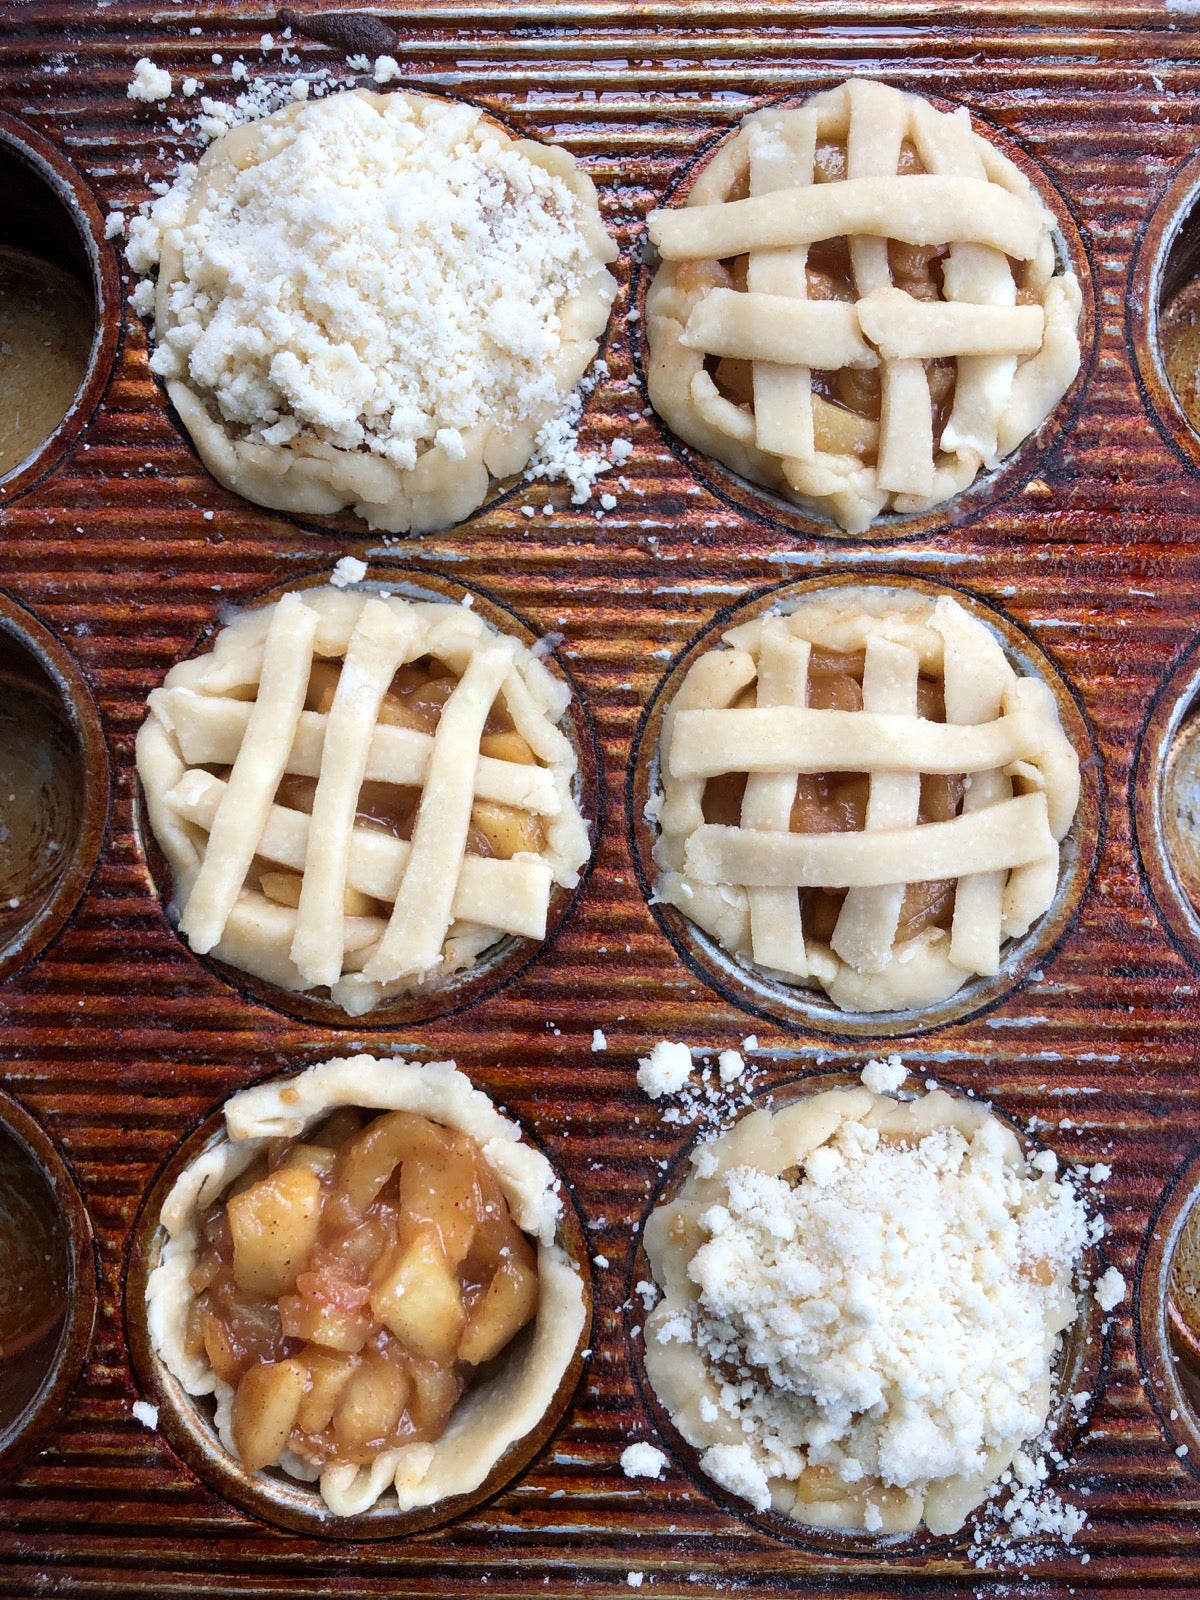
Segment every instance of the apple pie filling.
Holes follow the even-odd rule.
[[[301,1139],[273,1141],[228,1197],[215,1201],[201,1217],[201,1249],[189,1279],[196,1296],[186,1331],[193,1352],[203,1352],[216,1375],[233,1388],[232,1433],[240,1460],[255,1470],[275,1463],[286,1448],[317,1470],[337,1460],[362,1465],[404,1444],[438,1439],[477,1371],[496,1358],[537,1311],[538,1279],[534,1250],[514,1222],[499,1184],[473,1138],[408,1111],[371,1117],[344,1107]]]

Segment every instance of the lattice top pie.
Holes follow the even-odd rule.
[[[467,606],[327,588],[287,594],[276,604],[241,615],[219,634],[210,653],[176,665],[150,699],[150,714],[138,738],[138,760],[151,826],[173,869],[180,930],[193,947],[290,990],[327,988],[352,1015],[467,966],[504,935],[543,938],[553,886],[573,886],[589,853],[587,829],[574,798],[576,751],[559,726],[570,700],[566,689],[520,641],[496,634]]]
[[[878,82],[858,79],[816,96],[799,109],[772,109],[752,116],[706,167],[682,208],[652,213],[649,235],[662,260],[646,301],[652,402],[677,435],[739,472],[857,533],[883,511],[920,512],[957,493],[1039,427],[1079,370],[1080,290],[1073,274],[1056,270],[1052,218],[1019,168],[973,131],[965,108],[950,114]]]
[[[787,983],[822,988],[843,1010],[882,1011],[931,1004],[949,996],[971,976],[997,973],[1002,945],[1028,931],[1054,898],[1059,876],[1059,843],[1070,829],[1080,790],[1078,758],[1061,727],[1053,694],[1044,681],[1017,675],[992,632],[949,597],[851,586],[808,597],[789,615],[770,613],[725,632],[721,646],[696,657],[664,717],[660,750],[662,791],[650,808],[659,821],[657,892],[733,954]]]

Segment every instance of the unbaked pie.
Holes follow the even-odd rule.
[[[219,1441],[252,1472],[271,1468],[318,1485],[325,1504],[340,1516],[362,1513],[393,1491],[402,1512],[477,1490],[509,1447],[542,1422],[576,1353],[587,1313],[580,1273],[555,1238],[561,1211],[557,1181],[547,1161],[451,1063],[415,1065],[363,1056],[331,1061],[236,1094],[225,1107],[226,1134],[183,1169],[162,1207],[164,1242],[147,1284],[147,1316],[153,1347],[189,1396],[213,1396]]]
[[[681,208],[657,210],[649,217],[649,236],[661,260],[647,297],[651,400],[676,435],[743,475],[860,533],[883,511],[920,512],[953,496],[1038,429],[1078,372],[1081,296],[1074,273],[1056,268],[1053,220],[1021,171],[973,128],[965,108],[950,113],[878,82],[856,78],[793,109],[771,109],[752,115],[707,165]]]
[[[697,655],[664,715],[659,754],[661,788],[648,812],[658,825],[656,898],[677,908],[739,960],[786,984],[819,988],[845,1011],[887,1011],[938,1003],[975,975],[996,974],[1005,942],[1022,936],[1050,906],[1059,883],[1060,843],[1072,825],[1080,790],[1078,759],[1061,726],[1053,693],[1044,681],[1016,673],[992,631],[947,595],[851,586],[810,593],[786,614],[772,611],[726,631],[719,646]]]
[[[150,824],[172,868],[180,929],[192,947],[291,991],[326,988],[351,1015],[369,1010],[386,997],[433,984],[473,963],[503,936],[541,940],[554,886],[573,887],[590,852],[588,833],[574,794],[579,763],[562,726],[570,694],[529,648],[492,630],[469,606],[327,587],[291,593],[271,605],[241,614],[219,633],[210,652],[176,665],[151,698],[136,753]]]
[[[138,308],[153,313],[155,348],[151,361],[202,458],[221,483],[261,505],[323,515],[351,506],[373,527],[395,531],[449,526],[482,503],[492,482],[526,466],[540,430],[557,416],[594,357],[616,287],[607,267],[617,251],[602,225],[594,186],[563,149],[512,138],[470,106],[418,94],[354,91],[296,105],[225,134],[130,228],[129,262],[138,273],[158,273],[155,290],[134,295]]]
[[[935,1534],[955,1531],[1008,1470],[1036,1484],[1039,1469],[1023,1448],[1041,1435],[1051,1409],[1054,1359],[1063,1333],[1080,1313],[1074,1283],[1082,1251],[1095,1235],[1082,1201],[1048,1151],[1027,1158],[1013,1132],[987,1109],[937,1090],[905,1103],[860,1086],[810,1094],[776,1111],[754,1111],[721,1137],[696,1147],[679,1193],[652,1213],[643,1236],[654,1280],[664,1294],[644,1324],[645,1365],[651,1385],[709,1477],[760,1512],[770,1509],[809,1525],[884,1534],[910,1530],[924,1522]],[[869,1064],[863,1078],[890,1086],[905,1075],[896,1062]]]

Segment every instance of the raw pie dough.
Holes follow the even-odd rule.
[[[1081,295],[1073,273],[1056,271],[1052,218],[1019,169],[973,130],[964,107],[951,114],[878,82],[856,78],[795,108],[753,114],[703,171],[682,208],[653,212],[649,236],[662,261],[647,298],[651,400],[676,435],[745,476],[860,533],[883,511],[922,512],[959,492],[1038,429],[1078,372]]]
[[[288,108],[223,135],[131,232],[130,263],[141,273],[159,266],[154,308],[156,350],[151,360],[205,464],[224,485],[259,504],[294,512],[326,515],[349,505],[373,527],[395,532],[447,526],[467,516],[488,494],[489,483],[525,467],[540,429],[556,415],[594,357],[616,286],[606,266],[617,253],[601,222],[594,186],[563,149],[510,138],[471,107],[415,94],[353,91]]]
[[[519,640],[496,634],[466,606],[329,588],[290,593],[273,605],[241,614],[218,635],[210,653],[177,664],[150,698],[136,753],[151,827],[172,868],[179,926],[191,947],[292,991],[327,986],[334,1000],[352,1015],[469,966],[504,935],[542,939],[553,887],[573,887],[590,852],[587,830],[573,795],[578,759],[561,726],[570,693]],[[444,664],[457,681],[430,734],[398,723],[388,691],[399,668],[428,659]],[[357,816],[363,782],[421,793],[409,842]],[[520,849],[507,860],[476,852],[473,825],[480,808],[537,825],[542,850]],[[304,709],[323,663],[343,664],[328,709]],[[309,815],[276,793],[285,778],[316,780]],[[489,745],[501,754],[480,754],[497,711],[518,739]],[[277,886],[281,880],[300,891],[289,898]]]
[[[806,597],[788,614],[771,612],[725,632],[720,646],[697,656],[664,717],[660,748],[661,791],[648,812],[658,823],[656,898],[676,907],[734,956],[784,983],[821,988],[845,1011],[888,1011],[945,1000],[973,974],[996,974],[1004,942],[1022,936],[1052,903],[1059,877],[1059,844],[1071,826],[1079,796],[1078,757],[1062,730],[1052,692],[1042,680],[1017,676],[994,635],[952,599],[883,588],[844,587]],[[834,704],[814,703],[830,673],[838,678]],[[725,784],[722,821],[712,821],[715,779]],[[728,786],[746,775],[743,795]]]
[[[579,1273],[554,1238],[561,1210],[557,1180],[542,1153],[520,1142],[520,1131],[449,1062],[419,1065],[360,1056],[324,1062],[293,1078],[272,1081],[234,1095],[224,1108],[228,1137],[195,1159],[181,1174],[163,1206],[161,1222],[167,1238],[146,1286],[148,1323],[154,1348],[190,1396],[215,1396],[217,1430],[224,1448],[235,1454],[229,1421],[233,1390],[215,1376],[204,1357],[188,1353],[185,1336],[193,1292],[187,1279],[198,1255],[198,1217],[251,1165],[271,1138],[296,1138],[337,1107],[411,1111],[471,1136],[496,1174],[516,1224],[536,1241],[540,1294],[535,1323],[510,1346],[500,1369],[462,1397],[443,1436],[432,1443],[411,1444],[379,1456],[369,1467],[332,1463],[320,1474],[319,1493],[334,1514],[351,1516],[369,1509],[393,1487],[402,1512],[478,1489],[509,1446],[527,1434],[544,1416],[572,1359],[585,1323],[585,1298]],[[289,1452],[280,1464],[290,1476],[311,1481],[313,1470]]]
[[[1052,1155],[1027,1164],[1014,1133],[988,1111],[937,1090],[907,1104],[857,1087],[818,1093],[775,1112],[757,1111],[691,1155],[692,1170],[675,1199],[657,1208],[646,1225],[645,1248],[663,1296],[644,1325],[646,1369],[653,1387],[709,1476],[754,1505],[817,1526],[894,1534],[925,1523],[935,1534],[955,1531],[1047,1421],[1059,1335],[1078,1315],[1073,1273],[1089,1230],[1075,1191],[1055,1181]],[[879,1147],[886,1164],[871,1178],[854,1177]]]

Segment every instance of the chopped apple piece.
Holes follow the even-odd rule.
[[[340,665],[330,661],[314,661],[310,670],[308,690],[306,698],[306,709],[323,713],[327,713],[331,705],[340,675]]]
[[[414,1361],[411,1368],[414,1386],[409,1402],[409,1413],[414,1426],[428,1436],[436,1437],[443,1431],[461,1392],[462,1384],[453,1367],[434,1362]]]
[[[283,1332],[290,1338],[302,1339],[327,1349],[347,1353],[358,1353],[377,1327],[376,1321],[364,1310],[354,1310],[292,1294],[280,1296],[279,1306]]]
[[[233,1273],[240,1290],[274,1297],[292,1288],[319,1233],[321,1188],[316,1172],[303,1167],[287,1167],[277,1170],[229,1200],[227,1208],[233,1243]]]
[[[308,1371],[309,1384],[298,1411],[295,1424],[296,1428],[307,1434],[319,1433],[329,1426],[335,1411],[353,1374],[359,1365],[359,1358],[355,1355],[337,1355],[310,1350],[304,1353],[303,1359]]]
[[[319,1178],[328,1176],[332,1173],[336,1158],[334,1152],[318,1145],[298,1143],[289,1148],[280,1164],[280,1169],[295,1168],[305,1168],[315,1173]]]
[[[479,1365],[497,1355],[535,1314],[538,1302],[538,1277],[533,1265],[514,1252],[502,1260],[489,1286],[473,1307],[458,1348],[459,1358],[473,1365]]]
[[[426,1119],[408,1112],[398,1111],[377,1118],[349,1149],[343,1171],[343,1185],[353,1205],[361,1212],[365,1212],[382,1190],[398,1164],[414,1156],[425,1155],[435,1160],[444,1156],[450,1147],[451,1140],[439,1127]]]
[[[386,1440],[394,1432],[407,1404],[412,1385],[408,1373],[398,1365],[369,1352],[351,1375],[333,1416],[333,1432],[341,1450],[349,1452],[363,1449],[374,1441]]]
[[[476,1164],[471,1147],[465,1140],[447,1134],[447,1149],[433,1158],[422,1152],[405,1159],[400,1170],[398,1197],[402,1225],[400,1237],[401,1244],[431,1226],[436,1228],[442,1253],[451,1267],[457,1268],[470,1251],[476,1233],[480,1202],[476,1178]]]
[[[437,1361],[450,1360],[456,1351],[466,1319],[457,1275],[446,1260],[432,1228],[416,1234],[408,1244],[389,1253],[377,1271],[370,1307],[377,1319],[418,1356]]]
[[[487,838],[496,858],[510,859],[519,852],[539,853],[545,842],[541,825],[537,817],[531,813],[499,802],[476,800],[473,806],[471,818],[472,823]]]
[[[308,1376],[303,1362],[290,1359],[279,1362],[258,1364],[248,1369],[238,1385],[232,1405],[231,1428],[239,1459],[251,1470],[258,1470],[277,1461],[284,1449],[293,1427],[308,1383]]]
[[[480,740],[480,755],[517,764],[530,765],[538,765],[537,758],[524,738],[513,729],[504,732],[485,733]]]

